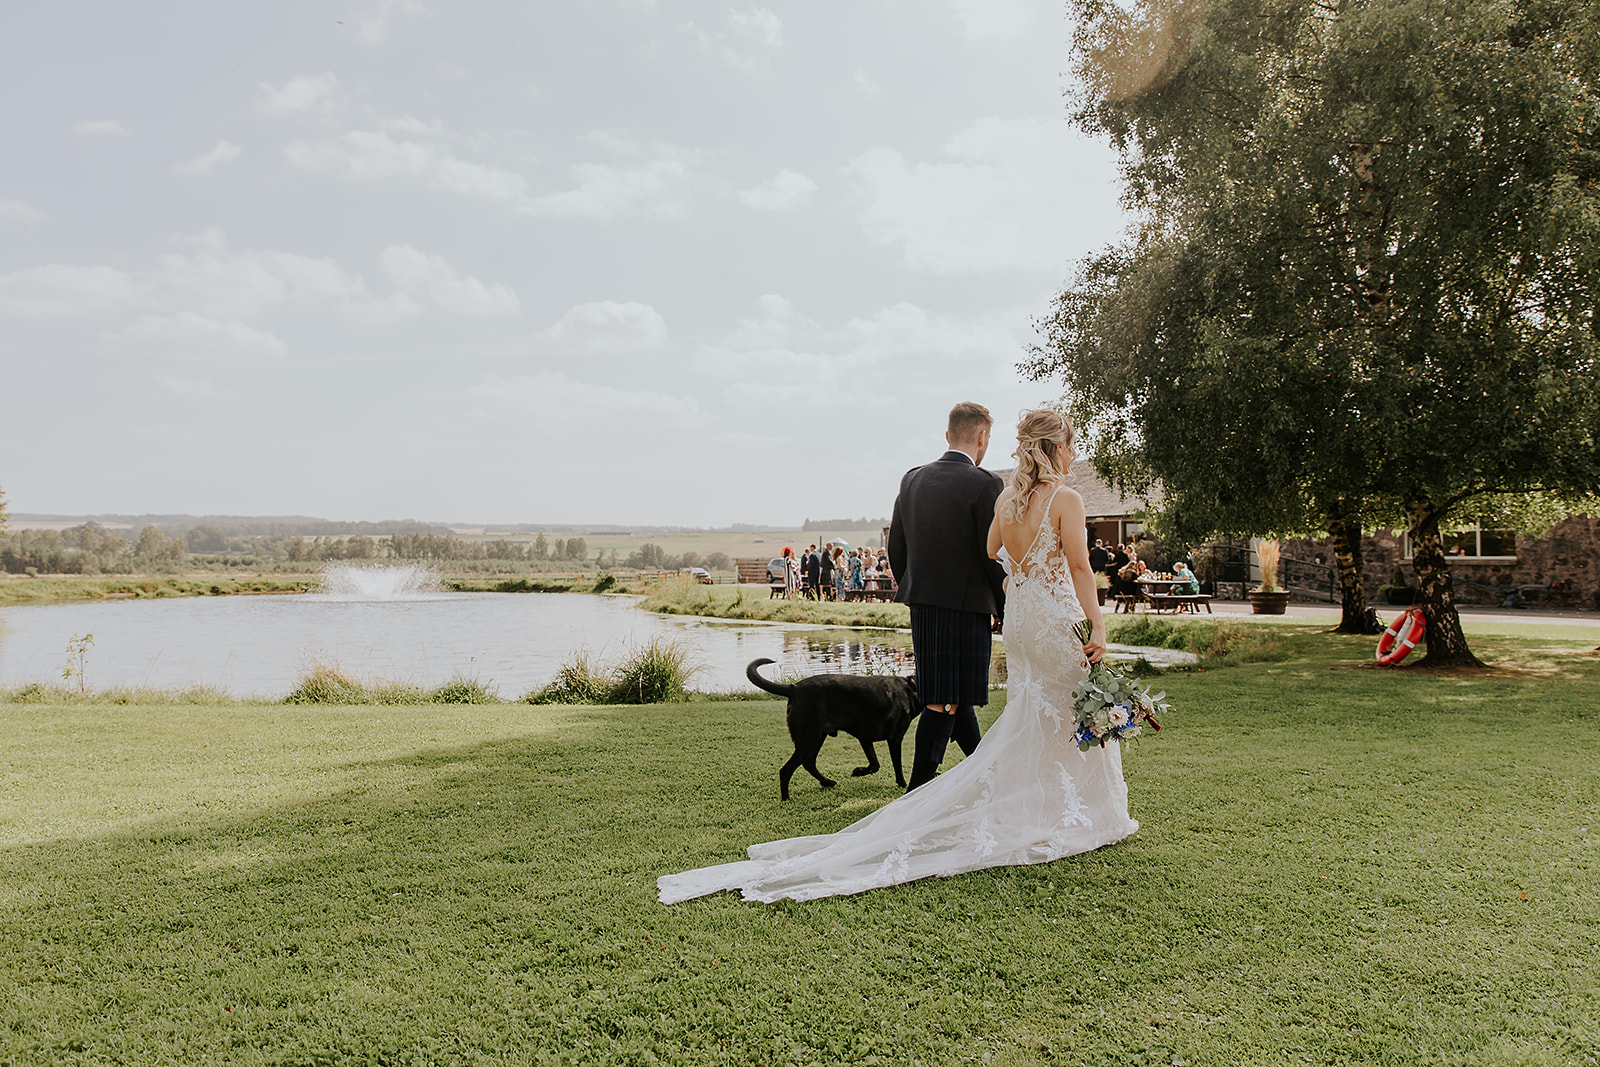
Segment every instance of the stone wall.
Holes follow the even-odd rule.
[[[1539,537],[1518,536],[1516,560],[1449,557],[1455,596],[1460,604],[1498,605],[1509,589],[1571,581],[1571,591],[1525,592],[1523,602],[1569,608],[1600,608],[1600,517],[1570,516]],[[1381,530],[1363,537],[1363,579],[1369,601],[1376,601],[1378,587],[1388,583],[1396,563],[1400,564],[1409,585],[1417,582],[1408,560],[1402,560],[1402,535],[1397,531]],[[1283,542],[1283,556],[1332,564],[1335,558],[1329,541],[1298,539]]]

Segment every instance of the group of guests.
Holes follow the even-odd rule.
[[[866,588],[867,583],[891,578],[887,552],[883,549],[860,548],[847,551],[843,546],[831,545],[818,546],[813,544],[798,554],[788,545],[781,552],[785,563],[785,599],[843,600],[847,591],[858,591]]]
[[[1089,551],[1091,569],[1106,576],[1112,596],[1139,596],[1139,579],[1152,572],[1146,563],[1138,557],[1138,543],[1109,545],[1100,539],[1093,539]],[[1177,583],[1172,591],[1179,595],[1199,594],[1199,581],[1193,570],[1192,560],[1187,556],[1172,563],[1171,574]]]

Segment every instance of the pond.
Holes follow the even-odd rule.
[[[35,682],[60,683],[69,645],[76,635],[94,634],[83,662],[89,687],[148,686],[171,689],[205,684],[241,696],[280,697],[292,689],[304,668],[316,662],[334,664],[363,680],[380,678],[434,687],[459,674],[494,686],[503,697],[517,697],[550,681],[559,667],[584,650],[606,665],[658,637],[685,642],[700,669],[691,686],[708,691],[751,690],[744,671],[750,660],[766,657],[779,663],[763,672],[769,677],[795,677],[822,672],[911,673],[909,633],[830,630],[657,615],[639,610],[630,597],[565,594],[441,593],[356,589],[321,594],[106,601],[0,608],[0,688]],[[995,681],[1004,681],[1003,650],[997,645]]]

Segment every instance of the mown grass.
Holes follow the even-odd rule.
[[[1371,641],[1282,629],[1286,659],[1165,677],[1175,709],[1161,735],[1129,746],[1125,763],[1139,834],[1118,846],[1040,867],[1001,869],[808,904],[748,905],[729,893],[664,909],[653,900],[657,874],[734,858],[751,841],[835,830],[895,796],[890,777],[849,778],[860,752],[843,736],[824,747],[822,763],[842,784],[777,800],[776,769],[789,752],[780,701],[608,708],[515,705],[287,706],[56,704],[0,705],[0,938],[0,1063],[1130,1064],[1594,1064],[1600,1056],[1594,961],[1599,950],[1600,658],[1586,654],[1594,635],[1482,636],[1494,670],[1461,674],[1348,669]]]
[[[685,579],[666,579],[649,586],[641,605],[644,609],[663,614],[693,615],[729,619],[798,623],[848,627],[904,628],[909,626],[909,610],[902,604],[871,602],[837,602],[771,599],[765,586],[707,586]]]

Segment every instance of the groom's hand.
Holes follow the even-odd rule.
[[[999,616],[992,616],[991,631],[994,634],[999,635],[1003,633],[1003,617]]]

